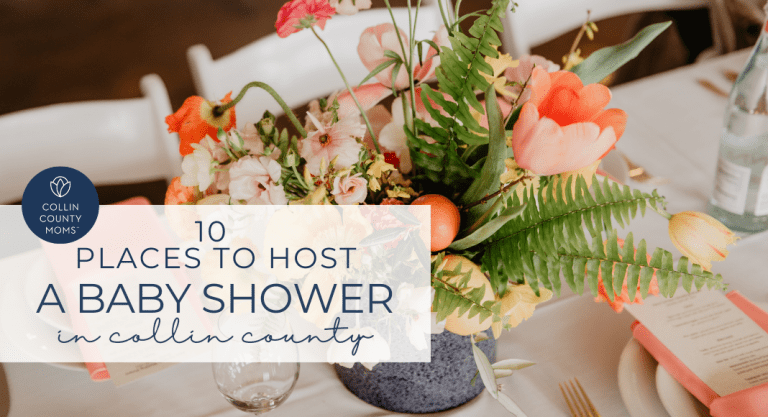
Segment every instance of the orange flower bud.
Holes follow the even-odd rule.
[[[164,203],[166,205],[176,205],[193,202],[195,198],[195,192],[193,187],[188,187],[181,184],[180,177],[174,177],[167,190]]]
[[[706,270],[711,270],[711,261],[723,261],[729,253],[725,246],[735,243],[738,238],[732,231],[711,216],[698,212],[688,211],[673,215],[669,222],[669,232],[670,238],[674,245],[691,261],[702,266]]]
[[[227,110],[220,116],[214,115],[213,110],[218,104],[225,104],[232,101],[230,92],[218,103],[206,100],[199,96],[193,96],[186,99],[181,108],[173,114],[166,117],[165,121],[169,132],[178,132],[180,139],[180,155],[185,156],[193,152],[192,144],[198,143],[207,136],[218,142],[217,134],[219,127],[226,131],[236,126],[236,116],[234,107]]]

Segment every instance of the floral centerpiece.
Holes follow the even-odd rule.
[[[430,40],[414,40],[421,2],[409,8],[409,27],[399,27],[394,19],[363,31],[357,51],[371,74],[354,87],[338,69],[347,89],[310,103],[303,125],[275,91],[260,81],[247,85],[233,100],[229,94],[217,103],[191,96],[167,121],[170,131],[180,133],[183,176],[172,181],[165,204],[320,204],[431,205],[432,215],[432,327],[469,338],[484,386],[512,412],[522,413],[498,388],[495,380],[531,363],[507,360],[492,365],[475,343],[514,327],[532,315],[536,305],[560,293],[563,283],[580,295],[586,286],[595,298],[620,311],[624,302],[640,302],[648,293],[674,294],[681,281],[684,289],[723,288],[722,276],[710,273],[711,261],[724,259],[735,235],[713,219],[700,213],[667,214],[663,196],[631,189],[597,174],[598,164],[622,136],[628,115],[620,109],[605,109],[611,98],[610,88],[597,83],[631,59],[669,24],[650,25],[624,45],[599,50],[585,59],[578,55],[577,42],[564,60],[565,69],[539,56],[511,57],[498,51],[504,14],[511,11],[509,0],[492,0],[488,11],[461,15],[457,4],[453,14],[439,1],[444,23]],[[353,14],[372,5],[370,0],[292,0],[279,11],[276,28],[280,38],[308,29],[331,54],[318,32],[336,14]],[[648,248],[645,241],[616,230],[649,210],[669,219],[671,241],[685,255],[674,265],[672,252]],[[278,127],[271,113],[236,130],[236,105],[251,87],[266,89],[282,106],[296,133]],[[598,27],[587,21],[580,32],[591,38]],[[394,96],[389,109],[380,103]]]

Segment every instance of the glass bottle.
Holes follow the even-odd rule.
[[[748,233],[754,233],[768,229],[768,21],[767,21],[746,65],[735,82],[731,91],[721,138],[714,190],[709,206],[709,213],[733,230]]]

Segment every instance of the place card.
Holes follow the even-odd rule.
[[[174,365],[173,363],[107,363],[106,366],[111,380],[115,386],[120,386],[160,371]]]
[[[673,298],[650,297],[640,304],[626,306],[630,313],[636,318],[692,372],[702,381],[721,397],[768,382],[768,334],[719,291],[705,290],[688,294],[680,288]]]

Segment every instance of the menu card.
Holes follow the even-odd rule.
[[[650,297],[641,304],[625,306],[634,316],[689,369],[721,397],[768,382],[768,334],[735,305],[722,292],[706,290],[689,294],[680,289],[673,298]]]

